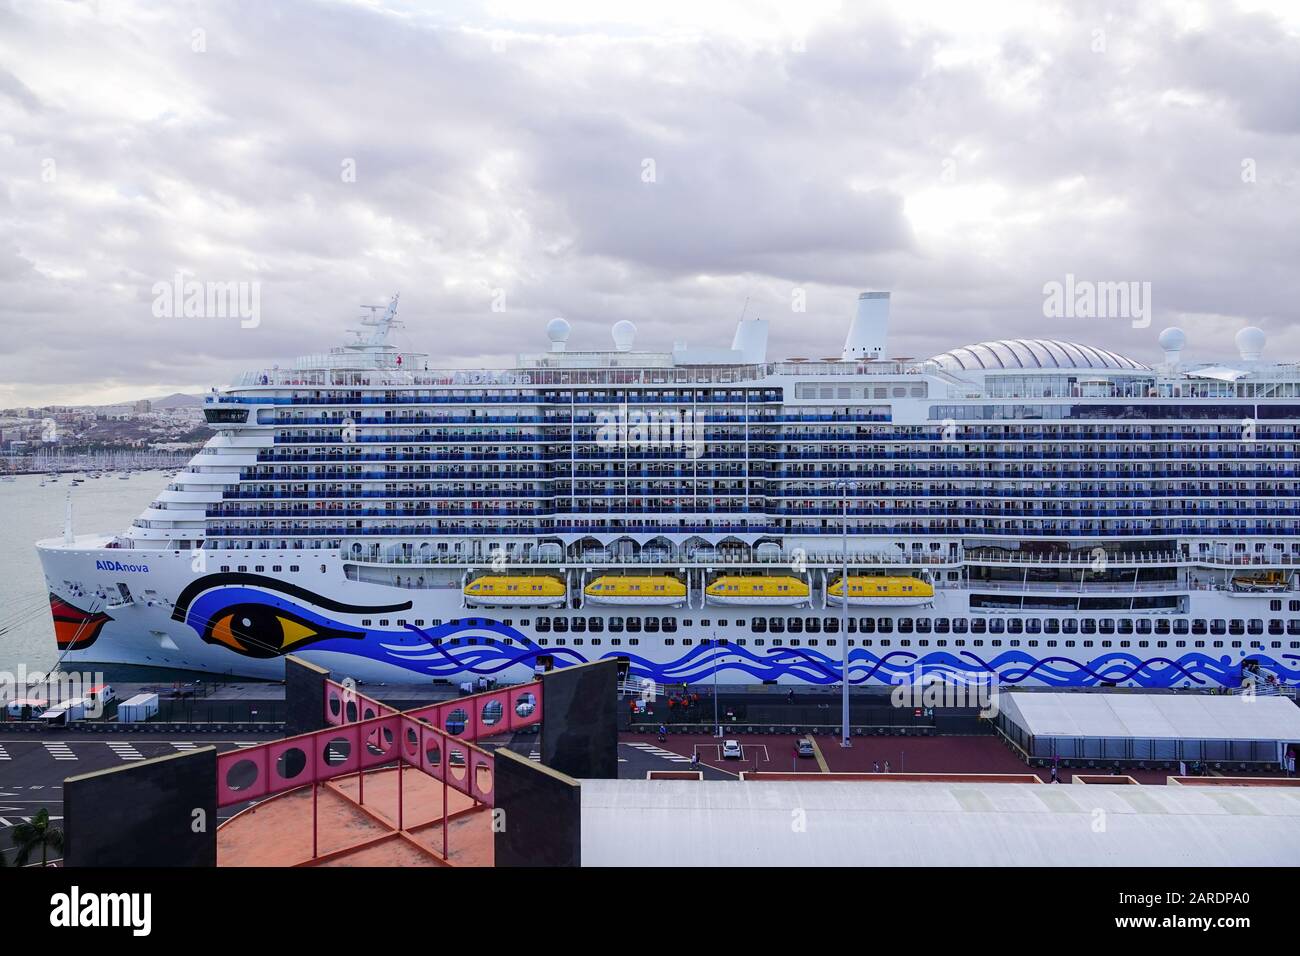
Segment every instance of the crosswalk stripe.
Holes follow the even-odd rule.
[[[0,745],[0,760],[10,760],[12,759],[3,745]]]
[[[6,817],[0,817],[0,828],[7,827],[12,827],[17,825],[14,820]],[[24,823],[30,823],[34,820],[32,816],[22,816],[17,818],[18,821]],[[61,816],[51,815],[49,818],[50,821],[58,821],[64,818]]]
[[[48,753],[56,760],[76,760],[78,759],[67,744],[61,743],[53,743],[47,742],[44,745]]]
[[[672,762],[689,762],[690,758],[681,755],[647,743],[641,742],[629,742],[628,745],[636,748],[646,753],[663,758]]]
[[[145,760],[144,756],[129,742],[106,742],[116,755],[125,761]]]

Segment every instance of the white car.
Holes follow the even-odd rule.
[[[722,747],[722,755],[723,759],[742,759],[743,754],[740,742],[734,739],[724,740]]]

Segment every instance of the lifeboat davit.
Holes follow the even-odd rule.
[[[683,582],[672,576],[626,576],[609,575],[598,577],[584,588],[585,601],[593,604],[643,606],[681,605],[687,600],[687,588]]]
[[[930,603],[934,597],[934,588],[932,583],[910,576],[849,576],[849,606],[910,606]],[[838,580],[828,588],[827,603],[838,606],[844,603],[843,580]]]
[[[707,602],[714,605],[751,605],[786,606],[807,603],[811,594],[809,585],[801,579],[791,576],[756,575],[750,576],[730,575],[719,577],[705,588]]]
[[[562,580],[547,575],[529,576],[499,575],[484,575],[465,585],[463,593],[467,603],[485,606],[514,607],[527,607],[557,605],[565,603],[567,588]]]

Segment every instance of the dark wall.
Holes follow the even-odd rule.
[[[325,683],[330,675],[329,671],[291,655],[285,657],[285,689],[286,711],[285,736],[293,736],[321,729],[327,726],[325,719]]]
[[[616,778],[618,769],[617,746],[617,660],[609,659],[588,664],[562,668],[548,672],[542,676],[542,698],[541,761],[548,767],[575,778]]]
[[[494,811],[504,812],[494,836],[495,865],[499,867],[577,867],[581,861],[581,809],[580,784],[576,781],[504,748],[495,751],[495,788]]]
[[[65,848],[64,857],[67,867],[191,867],[216,865],[217,795],[217,750],[210,746],[193,751],[170,755],[66,779],[63,788]]]

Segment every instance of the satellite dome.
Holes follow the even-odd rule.
[[[570,323],[561,317],[556,317],[549,322],[546,327],[546,333],[552,344],[552,351],[563,351],[571,329]]]
[[[612,327],[611,332],[616,350],[621,351],[630,351],[633,345],[637,330],[635,325],[631,321],[621,320]]]
[[[1260,358],[1266,342],[1266,335],[1261,329],[1252,326],[1244,328],[1237,333],[1235,341],[1242,359],[1248,361],[1256,361]]]
[[[1180,352],[1186,344],[1186,334],[1182,329],[1175,327],[1170,327],[1163,330],[1160,334],[1158,341],[1160,348],[1166,352]]]

